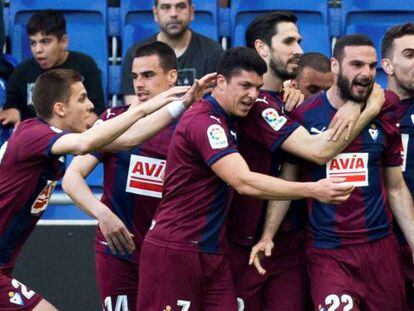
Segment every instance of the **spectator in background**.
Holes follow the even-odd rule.
[[[192,85],[195,78],[200,78],[208,73],[215,72],[217,63],[222,53],[222,49],[220,45],[213,40],[191,30],[188,26],[194,17],[194,7],[191,0],[155,0],[153,8],[154,19],[159,25],[160,32],[146,40],[136,43],[128,49],[123,62],[121,86],[121,91],[127,104],[135,103],[138,99],[135,95],[131,74],[132,63],[134,52],[138,46],[155,41],[160,41],[166,43],[172,47],[178,59],[179,72],[178,85]]]
[[[291,81],[291,86],[292,86],[300,90],[304,95],[306,99],[312,96],[328,89],[332,86],[333,82],[333,73],[331,72],[331,68],[330,59],[324,55],[320,53],[314,52],[310,52],[302,55],[299,61],[296,73],[296,77]]]
[[[34,13],[31,17],[27,26],[27,32],[29,37],[31,50],[33,57],[20,63],[15,69],[10,78],[7,86],[6,103],[2,112],[0,112],[0,121],[3,125],[10,124],[15,124],[21,121],[35,116],[35,110],[33,105],[32,94],[35,81],[39,75],[51,69],[55,69],[59,68],[76,70],[82,75],[84,84],[90,99],[94,105],[94,113],[90,114],[88,122],[91,125],[97,118],[97,114],[104,112],[104,96],[101,78],[101,74],[94,60],[89,56],[79,52],[71,51],[67,51],[68,43],[68,38],[66,30],[66,22],[63,16],[60,12],[52,10],[44,10]]]

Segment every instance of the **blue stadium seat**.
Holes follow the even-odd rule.
[[[135,43],[143,40],[157,33],[158,31],[158,25],[155,23],[152,12],[153,1],[149,0],[121,0],[120,11],[121,27],[121,36],[123,48],[123,56],[128,48]],[[191,27],[194,31],[198,32],[215,40],[218,40],[218,5],[217,0],[193,0],[193,4],[195,7],[195,18],[191,23]]]
[[[100,162],[86,179],[88,185],[94,193],[102,193],[103,191],[103,166]],[[66,158],[66,169],[70,164],[71,162],[74,157],[73,155],[67,155]],[[61,184],[61,181],[58,183]]]
[[[28,39],[26,32],[26,25],[31,15],[36,11],[46,9],[54,9],[62,11],[67,22],[67,28],[69,39],[69,49],[79,51],[89,55],[94,58],[99,68],[102,72],[102,78],[105,92],[107,90],[108,80],[108,51],[107,28],[107,0],[85,0],[79,1],[57,0],[19,0],[10,2],[10,25],[9,30],[13,55],[19,62],[32,56],[31,55]]]
[[[245,32],[250,22],[258,15],[262,13],[277,10],[288,10],[294,12],[298,18],[298,24],[300,32],[303,38],[302,45],[305,52],[315,51],[331,56],[331,44],[328,23],[328,5],[327,1],[320,1],[298,0],[294,1],[274,0],[255,1],[247,0],[232,0],[231,5],[232,45],[235,46],[245,45]]]
[[[389,28],[394,25],[407,22],[412,22],[414,19],[414,6],[411,1],[401,0],[390,1],[376,0],[366,0],[362,1],[358,0],[342,0],[341,18],[342,22],[342,35],[360,33],[368,35],[373,41],[376,47],[378,58],[379,60],[381,57],[380,49],[382,37]],[[378,61],[378,66],[377,81],[383,85],[386,81],[385,73],[382,71],[380,63]]]

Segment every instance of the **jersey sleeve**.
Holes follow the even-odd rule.
[[[210,166],[214,164],[219,159],[229,154],[238,152],[235,140],[226,124],[214,120],[207,117],[196,119],[188,125],[186,133],[187,138],[190,144],[201,156],[207,165]]]
[[[19,149],[18,157],[21,162],[27,159],[39,157],[55,157],[56,155],[52,154],[51,151],[53,144],[61,137],[68,132],[55,131],[49,127],[40,127],[32,131],[26,136]]]
[[[241,121],[243,130],[243,135],[246,136],[260,144],[264,147],[272,152],[276,150],[300,125],[289,116],[284,114],[276,103],[271,101],[267,104],[262,104],[261,102],[257,102],[250,112],[247,118]]]
[[[386,145],[384,157],[384,166],[389,167],[398,166],[402,165],[402,159],[401,154],[403,149],[400,130],[397,124],[399,122],[398,117],[398,109],[399,99],[397,95],[391,92],[385,92],[386,100],[384,104],[383,108],[379,116],[380,123],[385,133],[386,137]]]

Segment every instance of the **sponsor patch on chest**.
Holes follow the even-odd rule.
[[[327,178],[345,178],[345,183],[354,185],[356,187],[363,187],[369,185],[368,174],[368,160],[369,156],[368,153],[343,153],[338,155],[326,164],[326,174]]]
[[[130,159],[130,163],[128,173],[128,177],[126,187],[126,192],[142,195],[158,198],[162,198],[163,179],[166,165],[166,161],[159,159],[142,156],[135,155],[131,155]]]
[[[287,121],[286,117],[284,116],[279,116],[278,112],[273,108],[267,108],[262,112],[262,116],[264,119],[273,130],[278,131],[280,130]]]

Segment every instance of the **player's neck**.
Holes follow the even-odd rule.
[[[405,100],[414,97],[414,94],[403,88],[393,79],[389,79],[388,82],[387,89],[397,94],[400,100]]]
[[[339,88],[335,85],[334,85],[326,92],[329,103],[336,109],[339,109],[347,102],[341,97]]]
[[[281,91],[283,87],[283,83],[282,79],[281,79],[273,73],[272,73],[270,68],[268,66],[268,71],[264,74],[263,78],[264,82],[262,89],[276,92],[280,92]]]
[[[174,51],[177,57],[179,57],[183,54],[184,54],[188,47],[190,43],[192,36],[192,32],[188,28],[182,35],[182,36],[176,38],[167,36],[166,34],[162,32],[158,33],[157,38],[158,41],[168,44]]]

